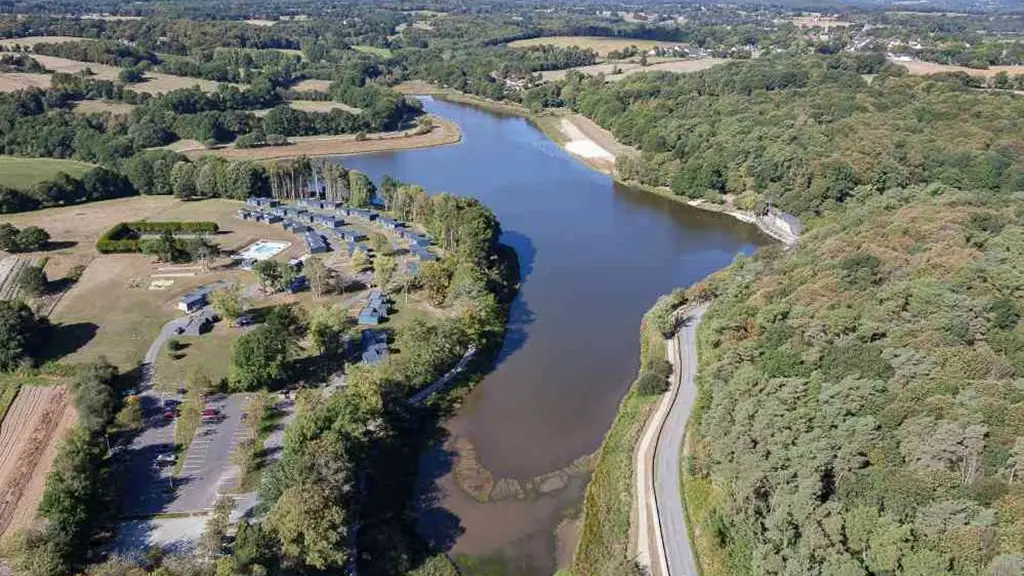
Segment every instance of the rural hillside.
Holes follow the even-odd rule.
[[[1024,157],[1024,10],[1013,0],[726,4],[496,1],[171,0],[9,0],[0,13],[0,573],[15,576],[678,576],[682,575],[1005,576],[1024,574]]]

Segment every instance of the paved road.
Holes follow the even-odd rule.
[[[694,379],[697,371],[696,329],[706,309],[706,305],[697,308],[685,319],[675,338],[675,358],[671,358],[675,366],[676,381],[673,386],[674,398],[657,440],[654,468],[654,490],[663,541],[663,548],[669,573],[663,576],[699,576],[690,542],[682,500],[680,477],[682,444],[687,422],[696,396]]]
[[[127,450],[127,476],[129,480],[123,491],[123,514],[130,516],[150,515],[160,512],[170,500],[170,467],[160,469],[154,468],[153,463],[158,454],[174,451],[174,422],[162,419],[163,403],[167,399],[182,400],[178,395],[159,392],[153,388],[153,365],[168,339],[174,335],[177,328],[188,324],[188,315],[171,320],[165,324],[149,348],[140,367],[141,373],[138,395],[143,414],[143,429],[135,438]]]

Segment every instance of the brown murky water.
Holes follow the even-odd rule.
[[[497,367],[471,394],[461,412],[446,425],[453,436],[471,442],[483,467],[494,477],[523,480],[548,474],[597,449],[612,420],[618,403],[637,370],[639,319],[659,295],[692,283],[767,242],[754,228],[725,216],[696,210],[657,196],[622,186],[578,163],[522,118],[498,116],[462,105],[427,100],[426,110],[456,120],[465,135],[461,144],[448,147],[345,158],[343,163],[378,178],[386,173],[434,192],[446,191],[479,198],[495,211],[504,228],[503,241],[518,250],[524,283],[512,309],[508,336]],[[460,491],[439,454],[424,459],[424,471],[436,473],[440,501],[424,519],[426,530],[449,545],[453,553],[504,559],[504,569],[470,566],[468,574],[551,574],[555,567],[555,529],[580,502],[586,479],[577,475],[562,488],[534,496],[481,503]]]

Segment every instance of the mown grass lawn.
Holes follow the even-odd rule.
[[[40,182],[54,178],[58,173],[63,172],[73,177],[79,177],[95,166],[90,164],[69,160],[46,158],[28,158],[0,155],[0,185],[17,188],[28,188]]]

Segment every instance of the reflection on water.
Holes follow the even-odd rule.
[[[463,132],[463,142],[454,146],[344,158],[344,164],[379,178],[386,173],[434,192],[445,191],[479,198],[495,211],[504,228],[503,241],[516,249],[523,272],[522,288],[511,310],[510,327],[497,367],[470,395],[462,411],[446,425],[454,437],[467,439],[475,448],[480,462],[494,477],[523,479],[548,474],[597,448],[638,365],[638,321],[659,295],[692,283],[767,241],[753,228],[722,215],[692,209],[662,197],[621,186],[577,163],[523,119],[498,116],[457,104],[427,100],[426,110],[456,120]],[[449,475],[438,474],[443,518],[431,517],[429,524],[457,522],[453,551],[481,555],[505,550],[523,574],[551,574],[555,556],[554,530],[566,509],[579,503],[584,481],[575,477],[564,490],[521,502],[513,498],[483,505],[459,492]]]

